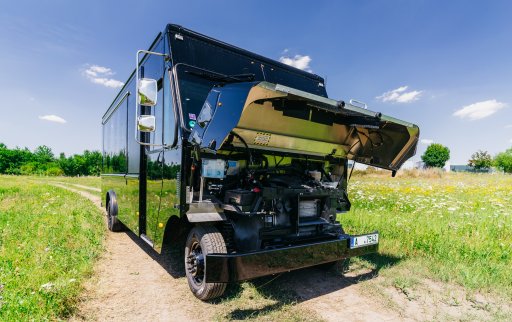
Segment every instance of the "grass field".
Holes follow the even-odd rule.
[[[39,183],[39,178],[0,176],[0,321],[49,320],[67,318],[75,308],[78,297],[82,290],[82,282],[91,274],[94,260],[102,251],[102,242],[105,231],[101,213],[90,201],[78,197],[74,193],[46,184]]]
[[[512,302],[512,182],[512,176],[480,174],[441,174],[431,173],[426,176],[400,176],[393,178],[379,174],[355,175],[349,184],[349,193],[353,209],[339,218],[348,233],[363,233],[378,230],[380,234],[380,253],[352,261],[351,270],[373,269],[381,278],[367,280],[363,285],[371,290],[371,294],[386,301],[384,288],[399,289],[413,301],[415,291],[424,280],[460,287],[468,297],[479,292],[495,295],[508,303]],[[0,180],[0,320],[37,320],[66,318],[73,312],[84,281],[90,275],[94,260],[102,250],[101,242],[104,234],[104,223],[100,213],[93,204],[71,192],[47,184],[61,181],[73,188],[96,194],[100,193],[82,186],[100,188],[100,178],[55,178],[2,176]],[[280,283],[269,283],[258,281],[244,283],[236,290],[220,301],[218,319],[312,320],[317,318],[308,311],[295,307],[296,298],[292,291],[275,289],[284,286]],[[491,315],[498,320],[508,319],[500,314],[498,305]]]
[[[408,177],[358,176],[352,179],[349,185],[349,193],[352,203],[352,211],[342,216],[341,220],[346,230],[351,233],[358,233],[376,230],[380,232],[380,252],[393,263],[403,262],[406,267],[400,275],[397,269],[393,271],[396,286],[412,286],[420,276],[432,277],[441,281],[459,284],[468,290],[498,293],[512,300],[512,176],[495,174],[453,174],[448,174],[419,178]]]

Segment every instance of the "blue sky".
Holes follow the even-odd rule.
[[[167,23],[172,22],[277,60],[282,60],[325,77],[330,98],[349,100],[353,98],[366,102],[370,109],[418,124],[421,130],[421,142],[414,160],[418,160],[429,142],[441,143],[451,148],[451,164],[466,163],[471,154],[480,149],[489,151],[493,155],[512,146],[512,2],[488,1],[224,1],[42,1],[36,2],[0,0],[0,111],[0,141],[11,147],[17,146],[33,148],[43,144],[50,146],[56,154],[64,151],[67,155],[101,147],[101,117],[118,91],[117,84],[125,81],[133,69],[136,49],[145,49]]]

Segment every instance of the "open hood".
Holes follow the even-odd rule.
[[[416,125],[349,104],[277,84],[265,82],[238,83],[212,88],[197,119],[197,123],[188,140],[211,152],[218,152],[234,147],[248,147],[253,149],[268,150],[319,156],[331,156],[345,158],[369,165],[395,171],[408,159],[414,155],[419,137],[419,129]]]

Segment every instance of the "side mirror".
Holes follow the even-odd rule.
[[[157,103],[157,81],[153,79],[143,78],[140,79],[137,87],[138,99],[138,104],[145,106],[155,106]]]
[[[151,115],[140,115],[137,120],[137,127],[139,131],[144,132],[154,132],[156,129],[156,121],[155,116]]]

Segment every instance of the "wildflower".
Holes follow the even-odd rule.
[[[48,283],[41,285],[40,290],[43,290],[48,291],[52,289],[54,285],[53,283],[49,282]]]

